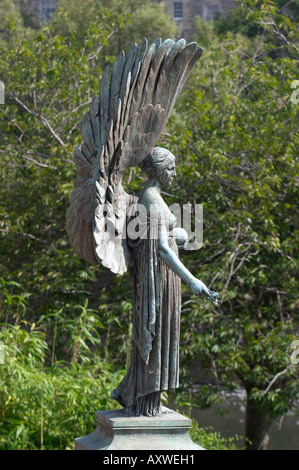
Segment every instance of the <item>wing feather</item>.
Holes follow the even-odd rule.
[[[100,123],[98,117],[98,101],[96,96],[95,95],[92,99],[90,106],[90,117],[93,134],[95,144],[95,148],[98,148],[100,145]]]
[[[137,50],[137,46],[135,42],[131,48],[127,56],[125,61],[123,73],[120,90],[119,98],[124,105],[126,100],[127,99],[129,86],[131,85],[132,73],[136,58]]]
[[[74,152],[74,163],[75,163],[78,175],[88,178],[90,178],[92,175],[93,166],[92,165],[85,157],[78,147],[77,146]]]
[[[80,123],[80,125],[82,137],[91,155],[93,155],[94,152],[96,147],[95,148],[95,144],[89,113],[86,113]]]
[[[99,115],[100,119],[101,139],[101,145],[105,145],[107,138],[107,129],[109,121],[109,83],[108,67],[106,67],[105,71],[104,71],[100,86],[100,100]]]
[[[85,143],[84,141],[81,146],[81,152],[84,156],[89,162],[92,166],[94,163],[94,158],[91,154],[89,150],[89,149]],[[76,151],[76,149],[75,148],[74,155]]]
[[[109,83],[108,66],[104,72],[100,83],[99,102],[95,95],[90,104],[89,111],[84,116],[80,124],[83,143],[74,149],[74,161],[78,175],[74,182],[74,189],[70,196],[70,203],[67,213],[67,229],[72,247],[77,254],[88,262],[94,264],[102,264],[116,273],[123,274],[132,261],[131,254],[125,238],[126,216],[129,204],[137,199],[126,194],[121,185],[122,175],[127,168],[138,165],[151,151],[162,133],[175,103],[183,86],[196,62],[202,54],[202,49],[195,43],[186,44],[184,39],[174,41],[169,39],[163,42],[159,37],[149,45],[145,38],[138,47],[134,43],[125,58],[124,51],[120,53],[114,63]],[[107,226],[115,232],[116,238],[112,238]]]
[[[110,87],[109,96],[110,94],[109,107],[109,118],[114,119],[116,111],[117,111],[120,92],[122,80],[123,71],[125,62],[125,55],[123,50],[119,55],[114,63],[111,75]]]

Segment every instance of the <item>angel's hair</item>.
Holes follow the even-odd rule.
[[[140,163],[140,167],[148,176],[150,178],[154,177],[158,172],[168,167],[171,163],[175,161],[175,156],[168,150],[164,148],[159,147],[155,147],[147,157]]]

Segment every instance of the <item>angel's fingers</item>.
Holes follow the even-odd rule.
[[[209,297],[211,296],[211,291],[206,287],[203,289],[205,294]]]
[[[214,305],[218,305],[218,300],[219,294],[216,292],[211,291],[210,298],[210,300]]]

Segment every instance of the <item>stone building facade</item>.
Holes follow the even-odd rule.
[[[173,19],[176,21],[181,36],[188,40],[191,40],[194,33],[194,20],[195,16],[200,16],[205,20],[218,19],[216,18],[220,15],[226,16],[232,8],[236,7],[235,0],[179,0],[181,1],[173,0],[152,0],[160,3],[162,2],[171,14]]]
[[[16,0],[16,3],[24,16],[31,19],[31,23],[36,26],[45,22],[49,20],[57,8],[58,4],[58,0]]]
[[[40,20],[40,21],[44,22],[49,20],[57,8],[58,0],[38,0],[38,12]]]
[[[206,20],[215,19],[220,15],[227,15],[230,9],[235,8],[235,0],[152,0],[153,2],[160,3],[164,3],[166,9],[170,12],[178,27],[178,34],[188,40],[191,40],[194,32],[194,16],[200,16]],[[22,10],[26,9],[26,13],[30,15],[35,16],[39,23],[43,23],[49,20],[56,9],[58,4],[58,0],[16,0]]]

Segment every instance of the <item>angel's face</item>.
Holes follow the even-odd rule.
[[[170,186],[173,180],[176,175],[175,164],[175,160],[173,159],[169,161],[168,165],[162,169],[158,170],[157,176],[162,186]]]

